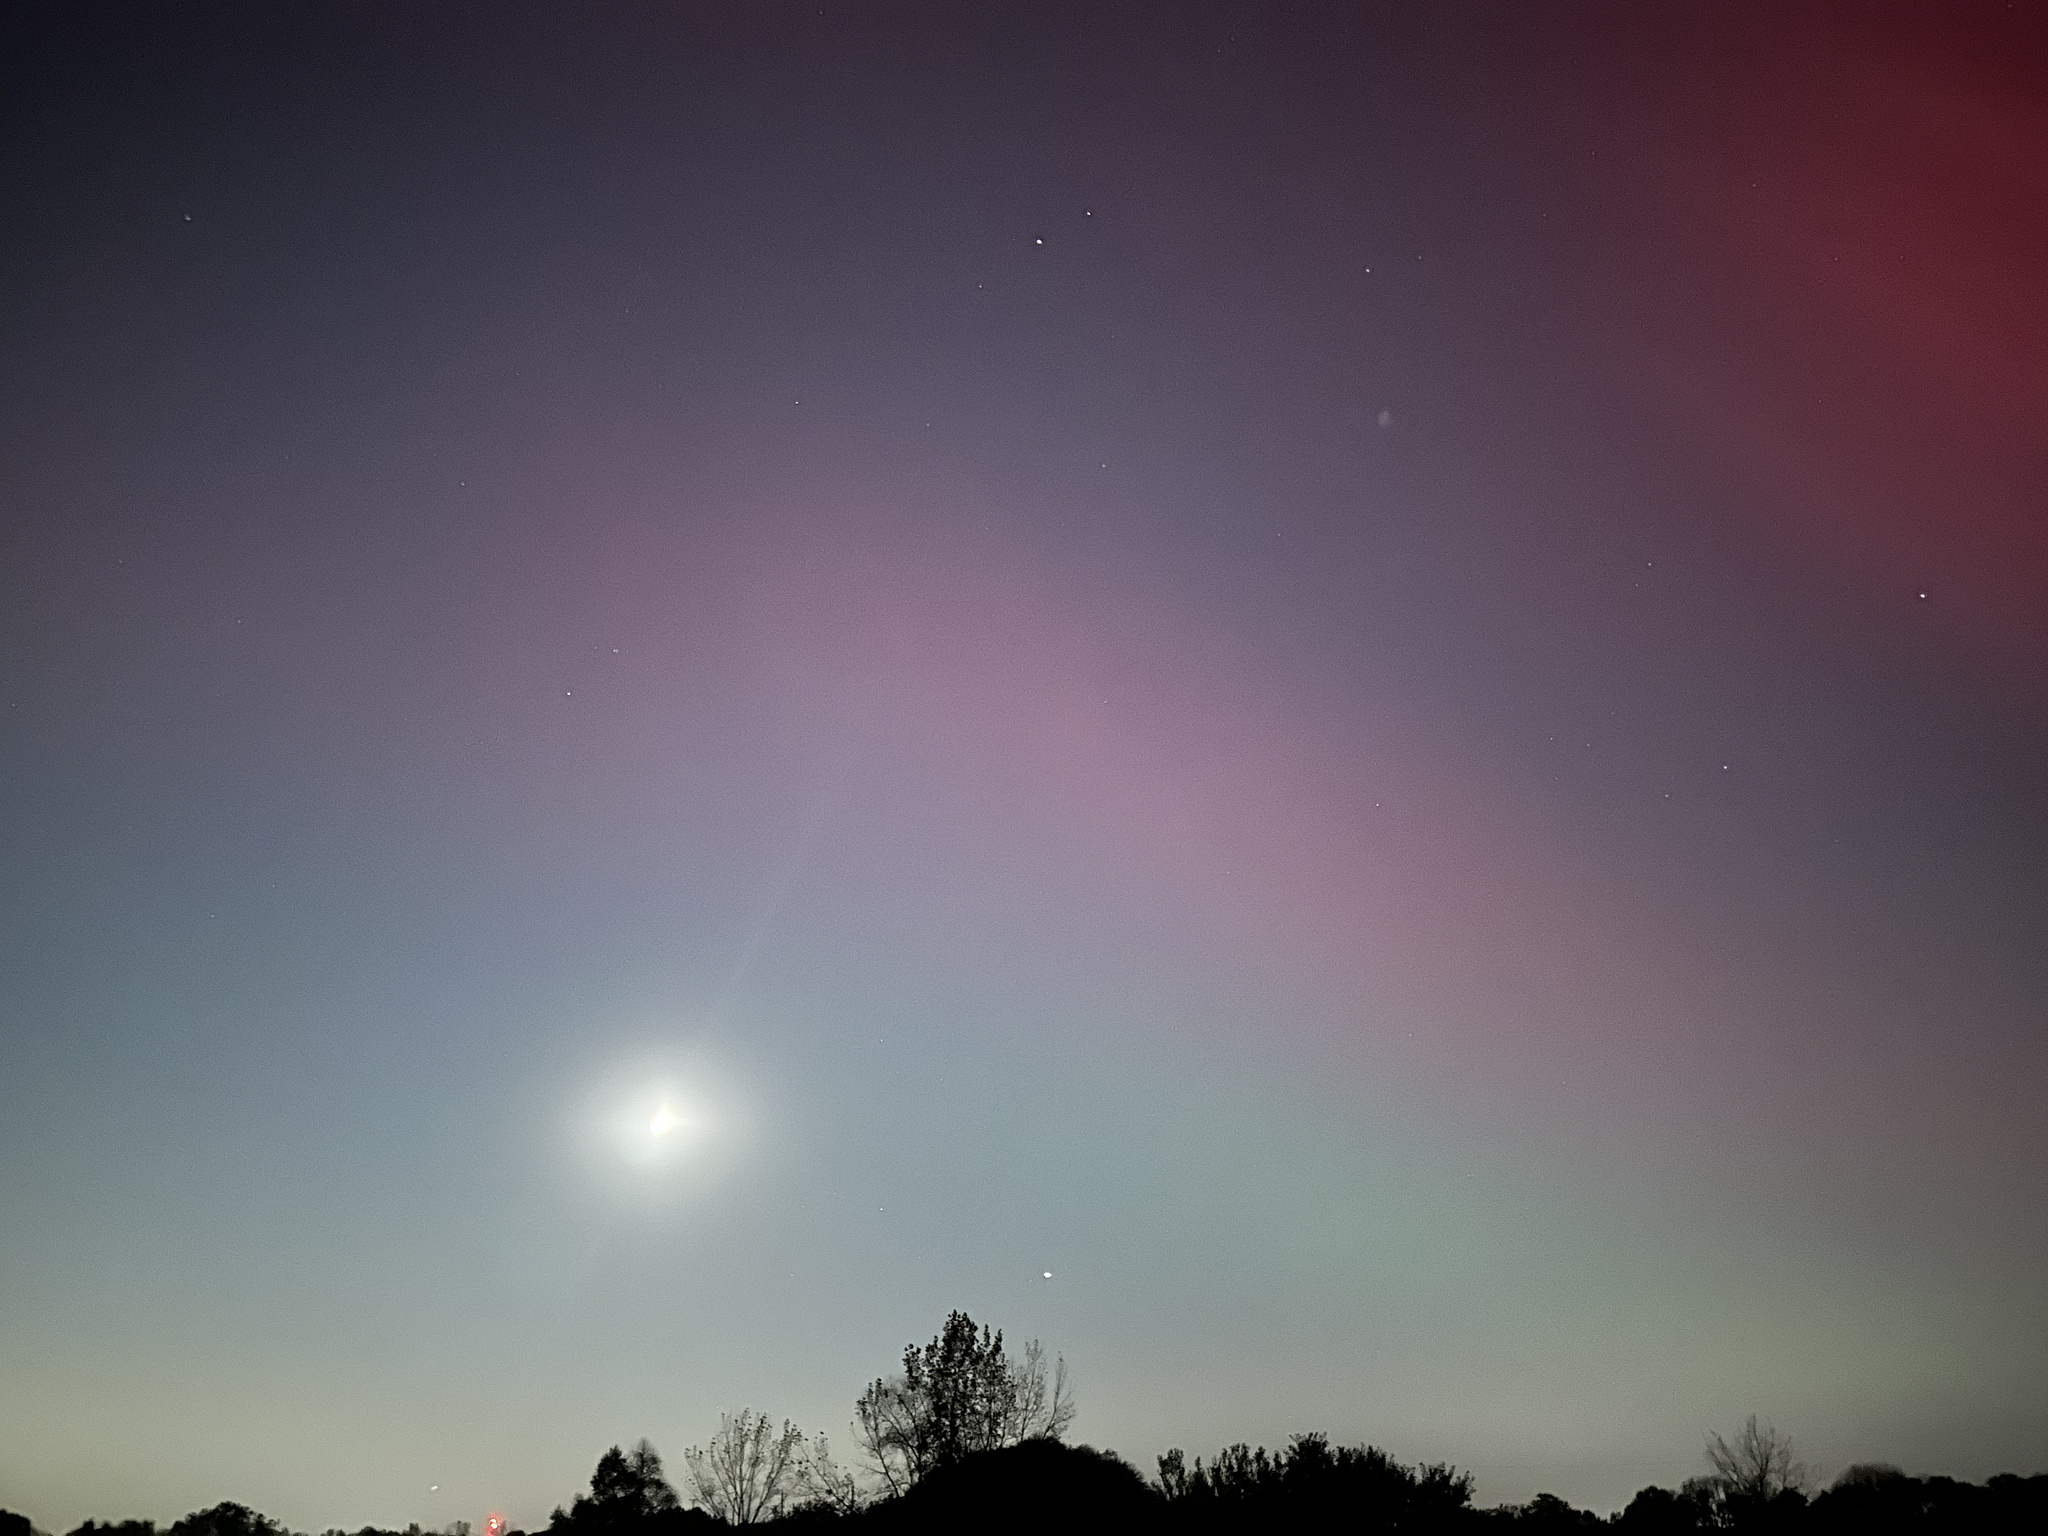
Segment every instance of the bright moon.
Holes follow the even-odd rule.
[[[591,1084],[578,1137],[599,1160],[592,1167],[610,1170],[628,1180],[614,1188],[629,1199],[666,1198],[708,1188],[721,1180],[743,1154],[746,1124],[728,1077],[716,1064],[693,1055],[679,1060],[624,1062],[608,1078]]]

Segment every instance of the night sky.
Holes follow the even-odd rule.
[[[678,1454],[743,1405],[845,1438],[853,1396],[956,1307],[1067,1356],[1087,1440],[1134,1460],[1311,1429],[1473,1469],[1481,1504],[1552,1492],[1601,1510],[1703,1470],[1702,1435],[1763,1414],[1826,1476],[1867,1458],[1968,1478],[2048,1465],[2048,9],[2021,7],[879,7],[14,7],[0,100],[0,1497],[48,1528],[240,1499],[297,1527],[546,1517],[617,1440]]]

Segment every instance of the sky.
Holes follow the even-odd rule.
[[[240,1500],[300,1528],[544,1518],[618,1441],[679,1454],[744,1405],[845,1441],[854,1396],[958,1308],[1067,1358],[1085,1440],[1136,1462],[1310,1430],[1472,1470],[1482,1505],[1551,1492],[1599,1510],[1704,1470],[1703,1436],[1769,1418],[1824,1478],[1864,1459],[1967,1478],[2048,1470],[2048,369],[2048,13],[2039,6],[861,6],[16,7],[0,103],[0,1501],[49,1530]]]

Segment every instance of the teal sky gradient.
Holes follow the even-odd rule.
[[[243,1500],[300,1528],[547,1517],[610,1444],[648,1435],[672,1462],[743,1405],[843,1438],[854,1395],[957,1307],[1069,1359],[1084,1440],[1150,1459],[1312,1429],[1474,1469],[1485,1504],[1551,1491],[1599,1509],[1698,1472],[1703,1433],[1769,1416],[1824,1473],[1870,1458],[1970,1478],[2037,1469],[2048,1426],[2048,1228],[2044,549],[2037,510],[2048,425],[2039,18],[1989,7],[1630,20],[1577,9],[1069,13],[517,11],[12,23],[0,342],[0,1501],[48,1529]],[[716,1125],[681,1161],[634,1167],[606,1128],[668,1095]]]

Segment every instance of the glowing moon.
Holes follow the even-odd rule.
[[[675,1053],[624,1061],[587,1087],[573,1132],[591,1159],[590,1171],[614,1196],[634,1202],[664,1202],[701,1193],[722,1182],[745,1156],[750,1143],[748,1106],[729,1069],[702,1053]]]

